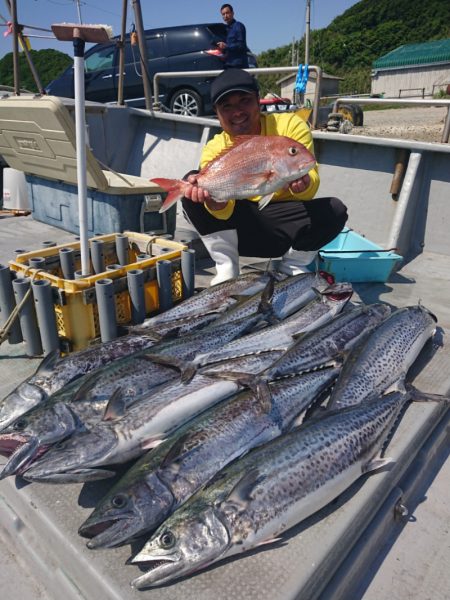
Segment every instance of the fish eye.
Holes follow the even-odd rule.
[[[298,150],[296,147],[289,147],[288,152],[291,156],[293,156],[297,154]]]
[[[111,503],[114,508],[121,508],[125,507],[128,501],[127,495],[123,494],[118,494],[112,498]]]
[[[168,549],[174,546],[176,541],[175,536],[171,531],[165,531],[160,537],[159,541],[162,548]]]
[[[27,420],[24,418],[20,418],[15,422],[13,426],[14,430],[19,431],[21,431],[25,429],[27,425]]]

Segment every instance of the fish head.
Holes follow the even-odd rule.
[[[75,432],[80,426],[79,419],[68,406],[59,402],[51,406],[40,406],[16,419],[13,423],[0,433],[0,454],[10,456],[1,473],[0,478],[10,475],[17,474],[31,465],[32,461],[43,455],[51,445],[65,438]]]
[[[3,399],[0,404],[0,430],[4,429],[19,417],[27,412],[42,402],[48,397],[45,391],[31,383],[25,382],[20,385]]]
[[[164,584],[176,578],[188,575],[218,560],[226,551],[230,545],[230,537],[227,529],[212,507],[202,505],[201,510],[196,509],[192,512],[185,505],[182,509],[175,512],[155,533],[139,552],[130,562],[134,564],[144,564],[148,571],[134,580],[131,585],[138,589]]]
[[[292,181],[301,178],[316,166],[316,160],[313,154],[302,144],[286,136],[272,136],[274,141],[270,140],[273,169],[280,180],[287,181]]]
[[[104,427],[94,430],[77,433],[62,441],[56,443],[23,474],[24,479],[29,481],[56,482],[89,481],[89,468],[109,462],[107,457],[117,448],[118,440],[116,434],[112,429]]]
[[[338,312],[344,307],[351,298],[353,294],[353,288],[351,284],[347,282],[342,282],[340,283],[334,283],[330,285],[320,292],[321,295],[324,302],[333,303],[336,307]]]
[[[174,503],[174,498],[171,492],[155,473],[151,473],[144,478],[129,485],[126,477],[110,490],[88,518],[80,527],[78,532],[82,537],[91,538],[87,543],[88,548],[92,549],[118,546],[132,540],[146,532],[153,531],[163,522],[170,512]]]

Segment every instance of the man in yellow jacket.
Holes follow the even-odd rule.
[[[214,201],[205,189],[198,186],[195,172],[190,173],[186,178],[192,185],[187,191],[183,200],[184,213],[197,230],[216,265],[217,275],[212,279],[211,285],[236,277],[239,273],[239,255],[266,258],[282,257],[278,270],[291,276],[305,271],[315,258],[319,249],[333,239],[342,229],[347,219],[347,211],[343,203],[337,198],[314,198],[320,183],[317,164],[308,174],[277,191],[270,202],[263,210],[259,210],[257,202],[259,197],[221,203]],[[258,84],[252,75],[242,69],[226,69],[211,84],[211,98],[223,131],[205,145],[199,166],[204,167],[225,149],[232,146],[234,137],[241,135],[281,135],[289,137],[304,145],[310,152],[314,153],[312,134],[306,122],[294,113],[260,113]]]

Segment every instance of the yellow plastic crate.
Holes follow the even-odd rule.
[[[130,298],[125,282],[128,270],[142,269],[147,279],[144,284],[146,314],[150,315],[159,309],[159,295],[156,277],[149,278],[157,263],[161,259],[173,261],[172,278],[172,295],[174,303],[182,299],[181,251],[188,247],[178,242],[145,234],[126,231],[122,233],[128,237],[130,262],[126,265],[82,278],[71,280],[63,279],[59,258],[59,249],[64,248],[72,248],[75,252],[75,270],[80,270],[80,243],[76,242],[48,248],[44,248],[17,255],[15,259],[9,262],[9,268],[21,277],[49,280],[59,301],[54,306],[58,332],[64,352],[81,350],[100,335],[98,310],[95,293],[95,282],[102,279],[122,280],[119,291],[115,295],[116,318],[119,325],[129,324],[131,320],[131,305]],[[116,264],[115,243],[116,233],[94,237],[89,240],[102,240],[104,245],[105,267]],[[44,271],[30,267],[27,262],[34,257],[42,257],[47,260],[48,268]],[[143,253],[149,254],[150,258],[138,261],[137,256]],[[164,252],[158,253],[164,248]]]

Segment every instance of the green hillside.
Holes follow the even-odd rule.
[[[450,38],[450,0],[367,0],[362,0],[336,18],[328,27],[310,31],[310,64],[318,65],[327,73],[344,78],[340,87],[340,93],[370,93],[370,76],[371,66],[374,60],[403,44],[417,43],[446,38]],[[280,66],[292,64],[292,42],[288,45],[262,52],[258,57],[259,66]],[[262,82],[262,92],[276,89],[275,81],[280,77],[273,77]],[[298,45],[299,62],[303,62],[305,54],[304,39]],[[320,4],[318,0],[315,6],[316,11],[320,10]]]
[[[39,75],[43,88],[64,71],[69,65],[73,64],[73,59],[66,54],[52,49],[46,49],[37,51],[31,49],[30,54],[36,70]],[[25,56],[23,52],[19,53],[20,88],[33,92],[38,91]],[[13,56],[12,52],[5,55],[0,61],[0,85],[9,86],[14,86],[13,63]]]

